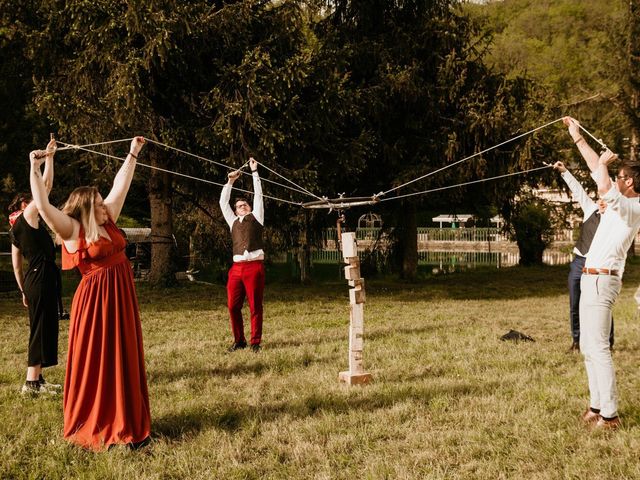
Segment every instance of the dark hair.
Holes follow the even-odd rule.
[[[249,199],[245,196],[238,196],[234,198],[233,209],[235,212],[237,202],[242,201],[246,202],[250,207],[251,205]]]
[[[620,168],[624,173],[624,174],[633,179],[633,189],[636,193],[640,193],[640,162],[634,160],[626,159],[628,160],[623,160]]]
[[[8,207],[8,211],[12,213],[13,212],[21,209],[21,203],[23,202],[30,203],[32,200],[32,195],[29,193],[18,193],[14,198]]]

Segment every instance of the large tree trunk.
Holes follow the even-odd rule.
[[[172,256],[174,245],[172,214],[171,180],[168,173],[152,169],[149,181],[149,193],[151,216],[151,228],[152,244],[151,265],[149,277],[149,281],[152,286],[159,287],[171,286],[176,283],[174,262]],[[159,158],[155,155],[150,155],[151,165],[161,167]]]
[[[299,246],[298,249],[298,260],[300,275],[300,283],[305,284],[309,282],[310,257],[309,234],[308,235],[309,226],[308,213],[305,209],[304,214],[304,219],[300,229],[298,242]]]
[[[402,261],[401,278],[412,281],[417,277],[418,256],[417,223],[415,205],[411,202],[404,202],[402,206],[402,212],[400,218],[400,235],[399,239],[402,255],[401,257]]]
[[[640,106],[640,2],[637,0],[629,0],[628,50],[628,75],[630,91],[630,121],[631,127],[629,149],[629,157],[631,161],[636,161],[640,160],[640,118],[638,110]],[[635,256],[635,239],[627,253],[631,256]]]

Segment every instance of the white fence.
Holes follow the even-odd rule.
[[[442,228],[421,227],[417,228],[418,243],[435,242],[465,242],[474,243],[497,242],[508,242],[511,240],[499,229],[494,227],[486,228]],[[357,240],[374,241],[380,238],[381,228],[359,228],[355,230]],[[573,243],[573,230],[566,229],[555,232],[551,241],[560,242]],[[322,239],[325,245],[330,242],[335,243],[337,237],[336,228],[328,228],[323,231]]]

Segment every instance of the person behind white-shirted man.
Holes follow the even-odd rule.
[[[581,281],[580,318],[580,349],[584,356],[590,395],[590,406],[581,418],[587,423],[601,429],[615,429],[620,426],[615,371],[609,344],[612,308],[620,291],[627,252],[640,227],[640,163],[628,161],[622,162],[614,181],[609,176],[607,167],[618,158],[608,148],[600,155],[596,154],[581,135],[578,122],[568,116],[562,120],[569,128],[569,132],[584,158],[598,186],[598,193],[607,205],[587,255]]]
[[[579,238],[573,249],[574,257],[571,263],[568,277],[569,297],[569,307],[570,328],[572,339],[572,343],[569,351],[579,351],[580,328],[579,323],[579,305],[581,293],[580,286],[582,272],[591,243],[599,225],[601,216],[606,209],[606,203],[601,199],[595,201],[591,199],[583,187],[571,173],[566,168],[562,162],[558,161],[553,165],[554,169],[558,170],[571,191],[573,199],[578,202],[583,212],[583,219],[579,231]],[[613,348],[614,340],[614,324],[613,319],[609,339],[610,348]]]
[[[259,352],[261,347],[263,316],[263,296],[265,281],[263,238],[264,212],[262,188],[257,169],[259,163],[251,157],[249,163],[252,173],[254,193],[253,208],[249,205],[247,198],[241,197],[235,198],[233,211],[229,203],[233,184],[240,176],[240,170],[229,173],[227,182],[223,188],[219,203],[224,217],[231,231],[233,250],[233,264],[228,273],[227,296],[231,325],[234,341],[228,351],[246,348],[247,344],[244,331],[242,308],[246,296],[249,304],[251,316],[251,331],[250,344],[253,352]]]

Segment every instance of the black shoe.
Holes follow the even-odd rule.
[[[127,444],[127,446],[131,451],[139,450],[147,446],[151,443],[151,439],[149,436],[139,442],[131,442]]]
[[[65,311],[61,313],[59,317],[60,320],[69,320],[70,318],[70,314],[66,311]]]
[[[228,348],[228,352],[233,352],[237,350],[246,348],[247,347],[247,343],[245,342],[235,342]]]
[[[261,347],[260,344],[252,344],[250,348],[253,353],[259,353],[261,351]]]
[[[21,394],[23,395],[36,396],[44,392],[44,391],[41,387],[40,383],[36,380],[37,381],[26,381],[24,385],[22,386],[21,390]]]
[[[48,382],[43,378],[42,374],[39,375],[39,379],[38,381],[40,385],[40,387],[46,390],[60,390],[62,389],[62,385],[58,384],[53,384]]]

